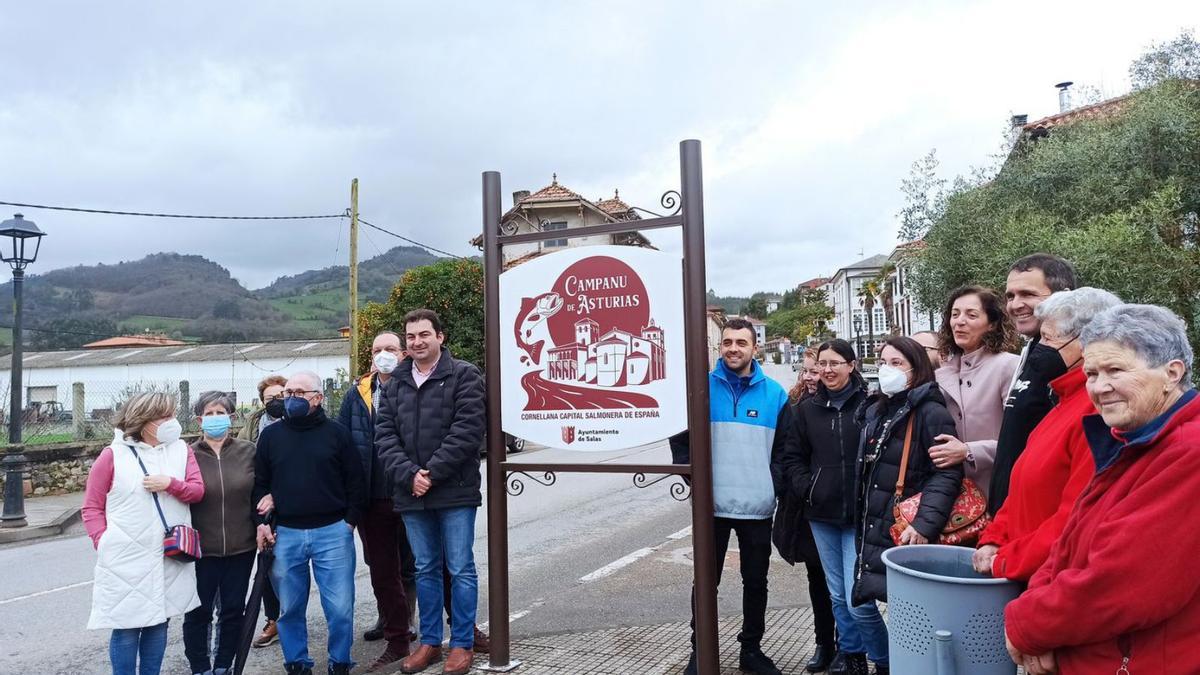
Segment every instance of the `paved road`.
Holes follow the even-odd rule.
[[[524,494],[508,498],[511,589],[510,617],[514,637],[605,627],[672,621],[688,616],[691,572],[690,506],[670,497],[672,478],[639,490],[628,475],[559,473],[555,485],[546,487],[524,478]],[[24,673],[76,675],[107,672],[107,632],[86,630],[94,555],[89,539],[77,530],[63,537],[0,549],[0,675]],[[669,462],[669,449],[663,445],[605,454],[532,449],[510,459],[533,462]],[[803,573],[775,558],[771,575],[771,606],[779,607],[807,604]],[[486,508],[479,511],[475,546],[480,575],[479,622],[487,622]],[[723,615],[741,611],[736,549],[726,559],[720,606]],[[358,570],[356,622],[359,631],[374,621],[375,610],[365,566]],[[173,622],[164,673],[186,673],[178,621]],[[278,649],[254,650],[248,673],[281,673]],[[312,654],[323,665],[324,630],[320,627],[320,610],[315,598],[309,604]],[[359,641],[353,651],[359,663],[369,663],[383,646]]]

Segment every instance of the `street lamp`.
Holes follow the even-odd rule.
[[[856,340],[856,355],[858,358],[859,369],[861,370],[862,356],[862,348],[861,335],[862,319],[860,315],[854,315],[853,322]]]
[[[5,477],[3,512],[0,516],[0,527],[9,528],[23,527],[27,525],[23,500],[24,469],[27,459],[21,452],[22,430],[22,346],[22,293],[25,267],[36,260],[41,238],[46,235],[32,221],[28,221],[20,214],[15,214],[13,218],[0,223],[0,259],[13,268],[13,292],[14,296],[10,380],[9,446],[3,462]]]

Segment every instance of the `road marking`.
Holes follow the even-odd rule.
[[[530,614],[532,609],[527,609],[509,614],[509,623],[520,619]],[[486,631],[489,625],[489,622],[484,622],[478,625],[481,631]],[[537,606],[544,603],[540,602],[536,602],[533,606]]]
[[[49,594],[93,584],[93,580],[89,580],[52,589],[46,590],[2,600],[0,600],[0,605],[3,605]]]
[[[580,578],[579,582],[590,582],[610,575],[642,558],[654,553],[657,547],[639,549]]]
[[[685,538],[691,535],[692,531],[692,527],[688,526],[681,530],[672,534],[667,537],[668,540],[677,540]]]

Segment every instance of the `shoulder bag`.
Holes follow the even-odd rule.
[[[950,516],[936,543],[948,545],[973,545],[991,520],[986,511],[986,498],[973,480],[964,477],[959,494],[953,505]],[[905,434],[898,479],[895,489],[893,504],[894,523],[889,531],[895,545],[900,545],[900,536],[915,518],[920,506],[922,492],[903,500],[903,491],[911,445],[914,422],[914,415],[910,414]]]
[[[187,525],[168,526],[157,492],[151,492],[156,508],[164,529],[163,551],[164,555],[184,563],[194,562],[202,557],[199,532]],[[145,476],[149,476],[148,472],[134,446],[128,446],[134,454]]]

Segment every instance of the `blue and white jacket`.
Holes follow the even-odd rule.
[[[730,371],[720,359],[709,377],[709,385],[714,501],[716,517],[754,520],[771,518],[776,508],[776,465],[783,450],[789,412],[787,394],[781,385],[765,375],[757,363],[753,363],[750,375],[741,377]],[[684,432],[670,439],[673,461],[678,464],[689,463],[688,434]]]

